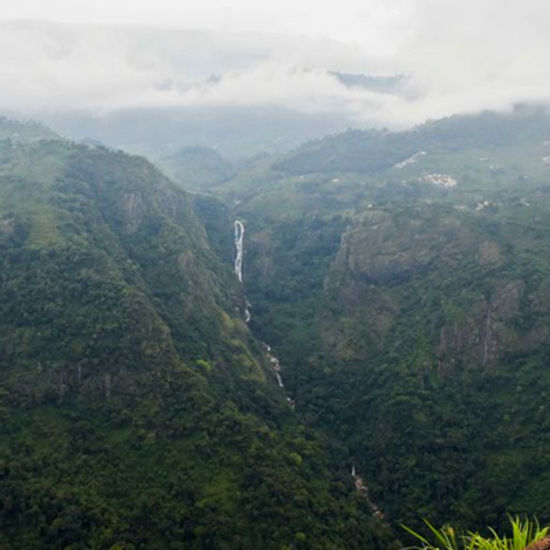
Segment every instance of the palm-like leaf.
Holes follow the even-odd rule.
[[[550,538],[547,546],[542,541],[549,533],[549,527],[541,528],[536,520],[522,520],[517,517],[510,517],[511,531],[511,538],[499,536],[493,529],[489,529],[491,536],[485,537],[475,532],[468,532],[464,534],[459,534],[451,526],[445,526],[439,529],[435,528],[430,522],[424,520],[429,530],[428,538],[405,526],[403,528],[421,542],[421,546],[412,547],[417,550],[550,550]],[[540,544],[533,544],[540,540]],[[429,539],[434,540],[433,544]]]

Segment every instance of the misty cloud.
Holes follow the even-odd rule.
[[[0,103],[4,108],[30,112],[42,110],[91,109],[102,111],[135,107],[200,106],[251,106],[276,105],[304,112],[339,112],[360,124],[411,125],[429,118],[490,108],[507,109],[516,102],[549,101],[550,69],[545,59],[549,40],[546,30],[550,21],[550,7],[543,2],[479,1],[421,0],[411,3],[392,1],[386,11],[358,10],[347,14],[350,24],[349,39],[345,40],[345,13],[336,15],[333,29],[323,26],[323,9],[300,37],[296,28],[287,33],[270,33],[260,26],[259,31],[181,29],[170,27],[111,24],[66,24],[24,21],[0,23]],[[346,85],[331,72],[371,75],[406,75],[397,91]]]

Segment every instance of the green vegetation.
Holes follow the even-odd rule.
[[[526,108],[510,115],[501,115],[490,112],[468,116],[457,116],[430,122],[406,132],[389,132],[385,130],[372,130],[368,131],[350,130],[342,134],[331,136],[308,143],[274,163],[274,169],[293,174],[321,173],[326,174],[348,172],[374,175],[385,171],[419,151],[440,155],[457,153],[467,150],[482,150],[490,152],[504,148],[522,148],[528,145],[541,145],[548,137],[548,116],[543,109]]]
[[[548,363],[550,259],[550,208],[548,188],[550,117],[541,111],[520,110],[506,117],[492,113],[435,121],[405,133],[352,131],[313,142],[275,161],[261,160],[211,190],[231,208],[227,218],[241,218],[246,226],[244,282],[252,307],[251,331],[272,345],[281,362],[287,390],[295,400],[298,417],[339,443],[341,461],[355,464],[372,497],[392,524],[404,523],[417,530],[422,515],[432,522],[477,530],[488,524],[503,529],[507,513],[536,515],[544,522],[550,521],[548,462],[550,441],[546,436],[550,382]]]
[[[0,437],[0,546],[7,549],[200,548],[240,549],[323,548],[388,548],[388,534],[355,491],[346,467],[337,465],[329,442],[301,423],[278,388],[263,351],[242,320],[243,295],[230,266],[216,254],[225,241],[212,241],[193,210],[217,208],[216,203],[195,201],[142,158],[58,140],[24,142],[0,141]]]
[[[257,158],[227,179],[196,173],[196,188],[208,180],[209,194],[188,195],[142,158],[54,139],[0,140],[0,450],[0,544],[7,548],[335,548],[388,549],[396,547],[388,527],[404,524],[420,534],[424,516],[434,525],[455,525],[457,546],[502,543],[473,533],[488,524],[505,533],[508,514],[539,517],[543,525],[550,521],[548,424],[550,307],[550,193],[548,188],[550,117],[540,112],[522,111],[506,116],[486,114],[432,122],[408,133],[351,132],[314,142],[278,159]],[[246,224],[242,289],[232,271],[232,224],[236,217]],[[261,342],[268,342],[281,362],[285,393],[278,387]],[[250,328],[243,321],[244,292],[253,305]],[[364,488],[357,492],[349,472],[353,464]],[[526,533],[533,526],[515,520],[512,530]],[[379,507],[387,523],[374,518],[369,501]],[[435,537],[451,537],[446,529],[432,532]]]
[[[0,116],[0,140],[8,140],[14,143],[30,143],[42,140],[50,140],[61,139],[56,133],[47,127],[41,124],[31,120],[24,122],[12,120],[6,117]]]
[[[428,539],[412,530],[405,527],[408,532],[421,542],[421,546],[416,547],[421,550],[524,550],[528,545],[545,537],[549,531],[548,527],[541,528],[537,522],[528,520],[523,521],[517,518],[510,518],[511,530],[510,536],[499,536],[494,530],[490,529],[491,534],[488,538],[477,533],[471,532],[464,534],[457,533],[455,529],[449,526],[438,529],[426,521],[432,539],[435,543],[430,543]]]

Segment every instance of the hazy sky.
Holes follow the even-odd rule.
[[[345,112],[359,119],[399,124],[409,124],[443,115],[486,108],[503,109],[517,101],[548,101],[550,97],[550,65],[546,59],[550,48],[550,2],[543,0],[315,0],[230,0],[187,1],[183,0],[19,0],[5,3],[0,13],[0,106],[23,109],[85,107],[106,109],[140,105],[251,105],[278,104],[301,110]],[[398,95],[358,89],[347,89],[326,71],[335,71],[381,75],[403,74],[408,77]]]
[[[414,10],[414,1],[392,0],[378,1],[358,0],[280,0],[269,2],[262,0],[153,0],[19,0],[2,7],[1,19],[44,19],[67,22],[128,22],[176,26],[198,29],[268,32],[276,33],[328,37],[346,41],[355,40],[376,48],[383,43],[392,42],[387,32],[395,25],[399,26]]]

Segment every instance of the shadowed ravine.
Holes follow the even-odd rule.
[[[234,223],[236,256],[235,257],[234,268],[236,274],[241,284],[243,283],[242,273],[244,244],[244,234],[245,230],[242,222],[236,219]],[[357,475],[355,465],[353,465],[351,474],[357,491],[367,502],[372,511],[373,517],[384,520],[385,516],[381,511],[375,502],[371,499],[368,488],[362,477]],[[264,343],[265,350],[269,359],[269,363],[275,375],[278,384],[280,388],[285,388],[281,373],[280,361],[276,356],[271,353],[271,345]],[[248,323],[252,317],[249,311],[250,303],[245,296],[245,321]],[[296,406],[294,400],[287,395],[286,400],[292,407]]]
[[[238,220],[235,220],[234,225],[234,240],[236,252],[234,264],[235,273],[241,284],[243,283],[242,273],[244,242],[244,234],[245,230],[242,222]],[[274,372],[278,384],[280,388],[285,388],[281,374],[280,360],[271,353],[271,346],[264,344],[269,360],[269,362]],[[245,295],[245,322],[249,322],[251,318],[249,308],[251,305]],[[294,402],[291,398],[287,396],[287,402],[293,406]]]

